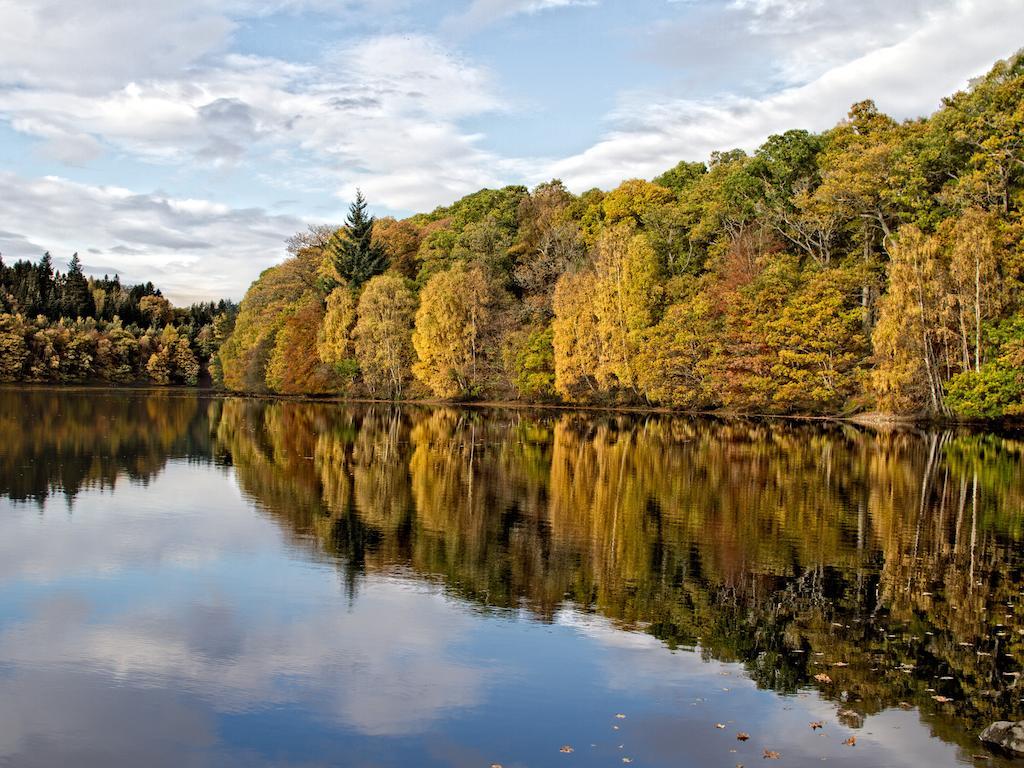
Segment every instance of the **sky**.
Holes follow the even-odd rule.
[[[175,304],[224,297],[239,299],[259,272],[286,257],[284,240],[311,224],[340,223],[358,186],[377,215],[406,215],[444,205],[481,188],[561,179],[575,192],[656,175],[682,160],[705,160],[712,151],[737,147],[752,150],[770,135],[792,128],[824,130],[843,118],[852,103],[869,98],[898,119],[928,115],[948,96],[1024,45],[1024,0],[371,0],[0,0],[0,251],[6,263],[51,252],[59,269],[77,251],[90,274],[120,274],[124,282],[154,281]]]

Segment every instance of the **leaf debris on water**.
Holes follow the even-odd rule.
[[[564,745],[560,748],[560,752],[563,753],[569,754],[574,752],[574,748],[572,746],[568,745]]]
[[[777,760],[781,758],[781,753],[773,750],[764,749],[763,754],[763,759],[768,759]]]
[[[737,740],[742,741],[747,741],[750,737],[748,733],[742,732],[738,732],[736,736]]]

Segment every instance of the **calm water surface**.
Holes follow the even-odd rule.
[[[0,389],[0,766],[623,766],[849,765],[902,766],[1007,765],[977,743],[977,732],[992,719],[1023,718],[1024,620],[1018,618],[1024,585],[1024,442],[1011,435],[916,431],[880,432],[849,427],[519,411],[335,406],[200,397],[181,393],[136,394]]]

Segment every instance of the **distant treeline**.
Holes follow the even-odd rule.
[[[739,150],[714,153],[708,163],[684,162],[651,181],[629,179],[614,190],[571,194],[558,180],[538,186],[483,190],[444,208],[402,220],[369,218],[361,196],[342,229],[317,228],[294,238],[290,260],[261,274],[242,303],[234,332],[219,352],[225,385],[232,390],[359,394],[383,397],[494,398],[785,413],[839,413],[874,409],[935,417],[998,417],[1024,414],[1024,59],[1017,55],[945,102],[931,118],[897,122],[866,101],[853,105],[846,120],[821,134],[795,129],[769,138],[753,155]]]
[[[238,307],[229,301],[198,303],[186,308],[175,308],[151,282],[123,286],[118,276],[98,278],[85,276],[77,253],[72,257],[67,273],[56,272],[49,252],[36,263],[21,260],[8,267],[0,258],[0,382],[99,383],[118,384],[144,383],[194,385],[211,376],[207,368],[218,346],[230,333]]]

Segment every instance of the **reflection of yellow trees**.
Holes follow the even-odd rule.
[[[934,691],[955,699],[933,724],[937,732],[957,734],[946,714],[979,719],[1017,711],[1013,672],[1024,655],[1024,625],[1015,619],[1023,579],[1018,551],[1024,519],[1020,441],[960,433],[873,432],[847,426],[644,417],[433,409],[359,408],[227,400],[219,417],[219,448],[232,456],[243,488],[297,537],[339,557],[349,571],[404,569],[441,582],[453,592],[486,606],[525,607],[549,620],[567,599],[624,624],[644,628],[671,644],[700,645],[709,656],[744,662],[758,683],[788,691],[810,683],[823,670],[834,681],[822,687],[865,713],[911,700],[932,712]]]
[[[209,455],[208,436],[201,400],[196,395],[174,393],[116,394],[83,391],[59,393],[44,390],[0,389],[0,433],[5,437],[0,457],[0,494],[16,499],[44,500],[51,492],[60,491],[73,498],[82,488],[113,488],[119,476],[125,475],[136,480],[148,480],[158,475],[171,455]]]

